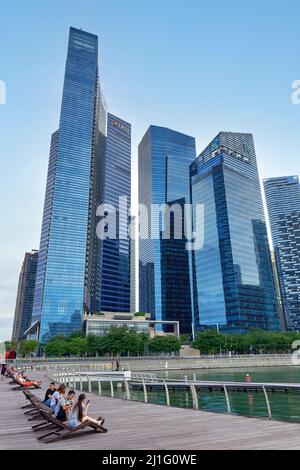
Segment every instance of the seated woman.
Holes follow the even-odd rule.
[[[70,427],[74,428],[78,427],[81,423],[88,422],[93,423],[99,426],[103,425],[105,420],[101,416],[96,420],[88,416],[87,413],[89,402],[90,401],[86,402],[86,395],[82,393],[79,396],[77,402],[69,414],[68,419],[68,423]]]
[[[66,389],[66,385],[62,384],[58,386],[58,388],[53,394],[51,398],[50,405],[50,407],[52,414],[55,414],[57,410],[58,406],[59,403],[62,397],[64,397]]]

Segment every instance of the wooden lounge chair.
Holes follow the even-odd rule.
[[[87,427],[93,428],[96,432],[98,431],[102,433],[106,433],[107,429],[102,426],[96,424],[91,422],[87,421],[81,424],[75,428],[70,427],[67,423],[59,421],[52,415],[50,411],[39,410],[44,419],[48,424],[56,427],[56,429],[49,432],[38,437],[38,440],[40,440],[51,435],[55,435],[63,439]],[[42,426],[38,425],[33,428],[37,430],[37,426]],[[60,433],[66,431],[62,434]]]
[[[14,383],[18,385],[17,387],[14,387],[11,389],[15,391],[20,390],[26,390],[34,388],[35,389],[40,389],[41,387],[41,386],[37,384],[33,384],[29,386],[26,386],[20,381],[15,377],[12,376],[12,379]]]
[[[11,377],[13,377],[14,376],[12,371],[8,368],[6,370],[6,374]]]
[[[18,380],[10,369],[7,369],[7,373],[12,380],[8,383],[11,384],[16,384],[19,386],[17,387],[13,387],[12,390],[26,390],[34,388],[35,389],[40,389],[41,387],[41,386],[37,384],[33,384],[30,386],[26,386],[19,380]]]
[[[23,406],[22,409],[27,409],[24,414],[27,415],[31,415],[29,419],[29,421],[35,420],[36,419],[40,419],[44,420],[40,413],[40,410],[49,411],[49,407],[40,399],[36,396],[32,394],[29,390],[23,390],[23,392],[25,396],[30,402],[30,404],[28,405]]]
[[[42,402],[39,398],[32,394],[32,393],[30,390],[26,389],[27,390],[23,390],[23,394],[24,394],[26,399],[29,400],[30,404],[23,406],[22,405],[22,409],[31,408],[35,408],[35,404],[37,400],[38,401]]]

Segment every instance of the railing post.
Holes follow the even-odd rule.
[[[127,400],[131,400],[131,395],[129,386],[128,382],[126,378],[124,378],[124,382],[126,394],[126,398]]]
[[[262,386],[262,387],[264,394],[267,406],[268,415],[269,419],[272,419],[272,414],[269,400],[268,395],[266,391],[265,386]]]
[[[87,374],[88,387],[88,391],[90,394],[92,390],[91,389],[91,381],[89,376]]]
[[[110,381],[111,392],[111,396],[113,399],[114,395],[114,390],[113,383],[114,382]]]
[[[80,391],[84,390],[83,389],[83,385],[82,376],[81,372],[79,372],[80,384]]]
[[[98,376],[98,393],[101,397],[102,393],[102,386],[100,378]]]
[[[191,382],[189,383],[192,396],[193,404],[193,409],[199,410],[198,398],[196,390],[194,384],[192,384]]]
[[[164,379],[164,384],[166,396],[166,400],[167,406],[170,406],[170,398],[169,393],[168,386],[165,380]]]
[[[223,387],[226,400],[227,410],[228,414],[231,414],[231,410],[230,401],[226,385],[224,384],[223,383]]]
[[[144,402],[147,403],[148,403],[148,398],[146,385],[144,379],[142,380],[144,395]]]

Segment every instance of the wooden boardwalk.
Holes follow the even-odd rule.
[[[221,414],[126,401],[118,399],[87,394],[91,400],[90,412],[91,416],[96,417],[100,414],[105,416],[108,433],[103,434],[86,431],[64,440],[56,440],[48,443],[37,441],[36,436],[40,434],[32,431],[31,424],[20,407],[26,403],[22,391],[12,391],[12,386],[8,384],[9,379],[0,382],[0,449],[80,449],[84,450],[93,449],[111,450],[116,449],[136,449],[157,450],[170,449],[174,450],[231,449],[300,449],[300,425],[266,420]],[[48,384],[45,374],[39,371],[29,375],[43,380],[43,390],[35,392],[38,396],[42,397]]]

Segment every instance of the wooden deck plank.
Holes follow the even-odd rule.
[[[90,415],[96,417],[100,414],[105,416],[108,434],[97,434],[86,431],[65,440],[48,443],[38,441],[37,437],[41,432],[32,432],[31,424],[21,408],[25,403],[25,397],[21,391],[12,391],[7,379],[0,381],[0,393],[2,405],[0,409],[0,449],[101,449],[105,450],[124,449],[172,449],[177,450],[214,449],[300,449],[300,424],[289,423],[237,416],[169,407],[122,400],[116,398],[102,397],[92,394],[85,393],[91,400]],[[44,391],[48,385],[48,380],[43,372],[35,372],[29,375],[37,377],[43,381],[43,389],[32,392],[41,397],[45,396]]]

